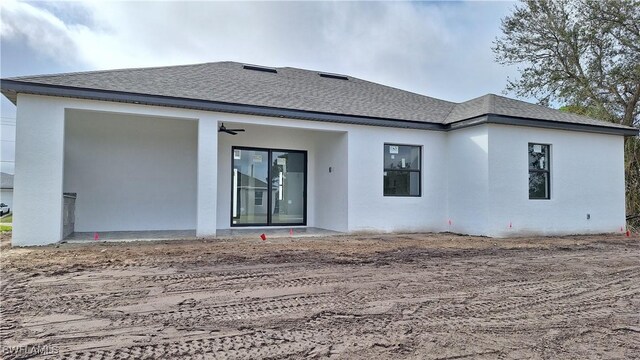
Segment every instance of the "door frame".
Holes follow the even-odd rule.
[[[298,226],[307,226],[307,214],[308,200],[307,196],[308,176],[308,150],[273,148],[266,148],[246,146],[232,146],[230,155],[231,159],[231,178],[230,189],[231,193],[230,210],[230,227],[275,227]],[[267,224],[258,223],[234,224],[233,203],[234,191],[233,187],[234,151],[237,150],[262,151],[268,153],[268,160],[267,175],[268,179],[267,188]],[[303,199],[304,203],[303,210],[303,223],[284,223],[272,224],[272,216],[271,212],[272,198],[272,156],[273,152],[295,152],[302,153],[304,157],[304,178]]]

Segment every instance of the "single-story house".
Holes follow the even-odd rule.
[[[342,232],[445,231],[494,237],[614,232],[625,226],[624,137],[638,135],[638,130],[491,94],[460,103],[441,100],[344,75],[286,67],[275,68],[227,62],[191,65],[87,72],[8,78],[1,81],[2,93],[17,106],[15,186],[13,245],[49,244],[62,240],[65,216],[63,193],[75,193],[75,232],[192,230],[198,237],[213,237],[223,228],[314,227]]]
[[[14,176],[11,174],[0,172],[0,203],[4,204],[11,212],[13,205],[13,190]],[[5,211],[4,207],[2,211]]]

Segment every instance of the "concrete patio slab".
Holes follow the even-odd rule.
[[[163,231],[118,231],[96,232],[74,232],[63,240],[68,243],[83,243],[95,241],[130,241],[163,240],[193,240],[197,238],[195,230],[167,230]],[[216,239],[253,238],[251,237],[259,238],[263,233],[267,238],[302,237],[329,236],[342,234],[342,233],[330,230],[312,227],[306,227],[302,228],[281,228],[259,229],[254,228],[232,229],[218,229]]]

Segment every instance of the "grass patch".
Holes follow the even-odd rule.
[[[12,226],[7,224],[0,224],[0,231],[3,232],[8,231],[12,231]]]
[[[7,215],[6,215],[1,218],[0,219],[0,223],[12,223],[12,218],[13,214],[11,213]]]

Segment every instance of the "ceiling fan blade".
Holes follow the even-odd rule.
[[[224,125],[224,123],[222,123],[218,131],[221,132],[225,132],[232,135],[237,135],[237,132],[243,132],[246,130],[244,129],[227,129]]]

